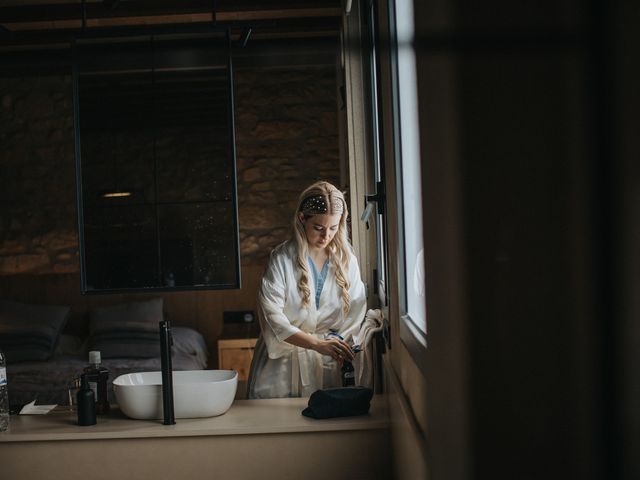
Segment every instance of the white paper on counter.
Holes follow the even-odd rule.
[[[24,414],[46,414],[50,411],[57,406],[57,404],[51,405],[35,405],[35,400],[25,405],[24,405],[19,414],[23,415]]]

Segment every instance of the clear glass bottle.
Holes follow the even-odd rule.
[[[76,376],[72,381],[68,389],[69,411],[76,411],[77,407],[77,393],[81,387],[81,378]]]
[[[109,375],[109,371],[101,365],[101,358],[100,351],[89,351],[89,366],[85,367],[84,372],[86,376],[89,386],[94,393],[96,404],[96,414],[107,414],[110,410],[110,406],[108,400],[107,382]]]
[[[9,424],[9,410],[8,387],[6,368],[6,360],[2,351],[0,349],[0,432],[8,430]]]

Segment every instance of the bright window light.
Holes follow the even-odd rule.
[[[399,115],[400,119],[400,140],[402,171],[402,189],[404,233],[406,312],[415,326],[426,334],[426,311],[425,270],[423,236],[420,149],[418,124],[416,70],[415,54],[412,45],[414,33],[413,18],[413,6],[411,0],[396,0],[396,21],[398,48],[397,54]]]

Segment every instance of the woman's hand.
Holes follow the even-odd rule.
[[[318,340],[316,344],[312,348],[319,353],[323,355],[327,355],[340,362],[344,361],[345,359],[351,361],[355,357],[351,348],[345,341],[335,338],[324,340]]]
[[[340,362],[347,360],[351,361],[354,357],[354,353],[348,343],[335,337],[326,340],[318,339],[314,336],[301,331],[299,331],[288,337],[285,341],[293,345],[300,347],[314,350],[323,355],[327,355]]]

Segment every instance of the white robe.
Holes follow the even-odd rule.
[[[335,266],[331,261],[320,297],[318,309],[315,303],[315,286],[312,278],[309,279],[310,299],[308,308],[302,308],[302,298],[297,286],[300,275],[295,265],[297,256],[295,242],[289,241],[278,246],[272,252],[258,292],[258,315],[262,332],[255,348],[248,384],[248,398],[306,397],[318,389],[341,386],[340,365],[329,356],[324,356],[312,350],[294,346],[284,341],[293,334],[301,331],[323,339],[330,329],[337,330],[348,343],[352,343],[353,335],[357,333],[366,311],[365,290],[355,256],[351,253],[348,272],[350,308],[347,314],[343,314],[340,290],[335,278]]]

